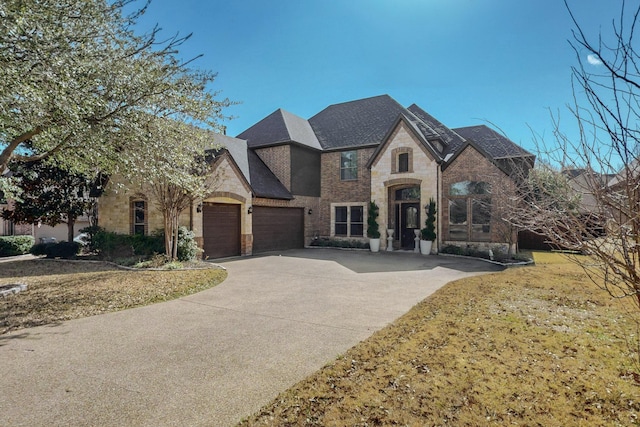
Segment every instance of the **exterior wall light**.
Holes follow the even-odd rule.
[[[250,206],[247,211],[248,214],[252,214],[253,210],[253,208],[254,207]]]
[[[308,215],[312,215],[312,210],[310,207],[308,210]]]

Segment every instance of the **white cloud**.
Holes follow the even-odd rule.
[[[589,54],[588,56],[587,54],[587,60],[589,64],[596,66],[601,65],[602,63],[598,58],[597,56],[593,54]]]

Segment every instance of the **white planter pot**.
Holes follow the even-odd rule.
[[[372,252],[379,252],[380,246],[380,238],[372,238],[369,240],[370,246],[371,253]]]
[[[421,254],[425,255],[429,255],[431,252],[433,241],[421,240],[420,241],[420,250]]]

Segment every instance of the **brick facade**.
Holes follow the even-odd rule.
[[[291,192],[291,149],[290,145],[280,145],[276,146],[256,149],[256,153],[286,188]]]
[[[371,177],[370,172],[366,165],[376,148],[362,148],[347,151],[357,151],[357,158],[358,174],[357,179],[346,181],[341,180],[340,164],[342,151],[327,152],[321,154],[321,194],[317,228],[319,236],[330,236],[333,228],[332,219],[332,204],[347,204],[360,203],[366,206],[371,198]]]
[[[439,213],[442,223],[441,231],[442,235],[441,240],[445,245],[468,246],[480,248],[500,247],[501,250],[507,250],[509,243],[515,243],[517,236],[511,232],[511,240],[508,236],[507,226],[505,222],[501,220],[498,210],[507,209],[510,196],[515,193],[515,184],[508,176],[474,147],[470,145],[464,149],[442,173],[442,201],[440,205]],[[491,190],[488,196],[491,200],[492,214],[488,239],[459,241],[450,239],[449,230],[450,225],[449,210],[451,196],[451,185],[462,181],[487,182],[490,186]]]

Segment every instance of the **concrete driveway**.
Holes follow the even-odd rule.
[[[0,337],[0,425],[13,426],[230,426],[256,411],[283,391],[397,318],[447,282],[463,277],[501,269],[482,261],[407,253],[371,253],[309,248],[267,256],[229,260],[221,263],[229,272],[228,279],[215,288],[171,302],[18,331]]]

